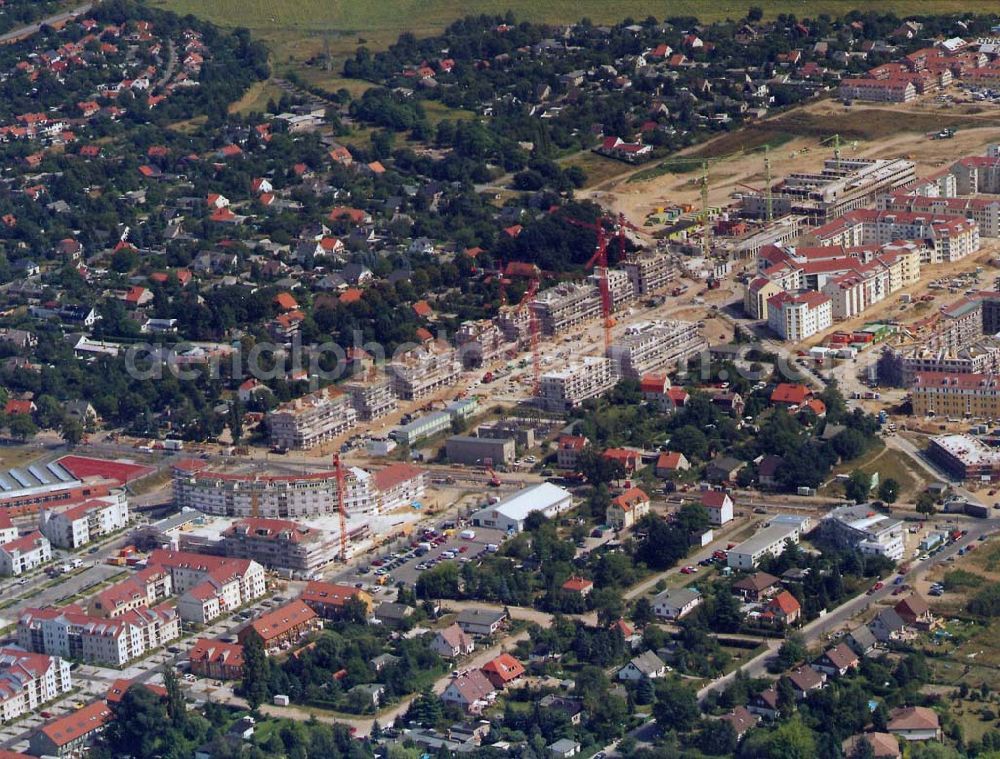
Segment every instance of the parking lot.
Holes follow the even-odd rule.
[[[506,537],[506,533],[497,529],[474,527],[466,527],[450,522],[444,522],[433,529],[433,533],[415,533],[408,542],[398,543],[375,558],[337,576],[337,581],[347,584],[384,585],[387,589],[400,582],[412,587],[422,572],[444,561],[456,561],[462,563],[472,560],[487,552],[490,545],[499,546]],[[467,531],[473,533],[473,537],[461,537]],[[429,543],[431,550],[426,550]]]

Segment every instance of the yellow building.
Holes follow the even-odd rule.
[[[960,374],[937,372],[919,372],[915,375],[911,391],[914,416],[932,416],[943,418],[1000,419],[1000,382],[995,375],[988,374],[966,373]]]

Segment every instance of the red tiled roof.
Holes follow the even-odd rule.
[[[767,606],[769,610],[775,611],[787,616],[801,610],[801,606],[795,597],[789,591],[783,591],[778,594],[769,602]]]
[[[289,293],[285,292],[281,292],[276,295],[273,302],[281,309],[287,311],[298,309],[298,304],[294,297]]]
[[[680,452],[668,451],[660,454],[657,460],[655,467],[656,469],[675,470],[680,466],[682,454]]]
[[[525,670],[522,664],[515,658],[507,653],[502,653],[482,667],[483,672],[492,680],[498,680],[504,683],[508,683],[524,675]]]
[[[342,607],[349,601],[357,597],[362,591],[352,586],[318,581],[310,581],[299,597],[305,603],[313,602],[322,605]]]
[[[563,590],[574,592],[581,592],[593,588],[594,583],[590,580],[576,576],[573,576],[566,580],[561,586]]]
[[[773,390],[770,399],[772,403],[779,403],[797,405],[801,404],[812,395],[812,391],[806,386],[801,384],[781,383]]]
[[[621,508],[626,512],[631,510],[637,505],[641,503],[650,501],[649,496],[641,489],[637,487],[632,487],[613,499],[613,503]]]
[[[287,633],[291,630],[316,618],[316,613],[301,600],[296,599],[264,615],[251,623],[250,627],[259,635],[266,645],[270,641]]]
[[[102,728],[112,715],[112,711],[104,700],[94,702],[68,715],[43,726],[40,730],[55,746],[64,746],[86,735]]]
[[[424,471],[417,467],[404,462],[400,462],[388,466],[374,473],[373,477],[375,485],[379,491],[385,492],[394,488],[403,483],[415,479],[421,475]]]

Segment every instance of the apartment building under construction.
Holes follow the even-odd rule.
[[[397,397],[404,400],[422,400],[444,388],[457,384],[462,370],[457,349],[443,341],[438,340],[411,350],[397,357],[387,365],[387,370],[392,380],[392,388]]]
[[[360,419],[366,421],[377,419],[392,413],[397,409],[397,399],[392,389],[392,382],[386,376],[377,376],[367,381],[358,380],[346,383],[342,387],[348,394],[354,409]]]
[[[879,159],[835,157],[825,161],[822,170],[817,173],[798,172],[789,175],[768,191],[743,194],[742,205],[744,214],[760,218],[768,217],[768,205],[773,216],[792,214],[806,216],[814,223],[824,223],[837,218],[850,211],[873,205],[878,195],[916,181],[915,164],[907,159]]]
[[[344,433],[357,423],[358,415],[353,406],[349,395],[334,387],[330,386],[280,405],[266,416],[272,446],[290,449],[309,449]]]
[[[677,270],[673,263],[666,254],[646,252],[640,254],[631,261],[622,263],[622,267],[630,279],[634,293],[638,296],[642,296],[655,293],[666,288],[668,284],[677,277]]]
[[[539,292],[529,306],[536,314],[542,334],[550,336],[560,334],[589,320],[601,317],[601,300],[599,288],[593,284],[585,284],[566,282]]]
[[[644,374],[672,369],[705,349],[707,344],[696,324],[684,321],[666,320],[639,322],[627,327],[623,335],[617,338],[608,350],[608,355],[612,360],[619,375],[638,380]]]
[[[540,403],[548,411],[565,411],[579,406],[583,401],[600,395],[609,390],[616,384],[617,380],[613,362],[609,358],[589,356],[574,362],[562,369],[547,372],[542,375],[540,381]]]

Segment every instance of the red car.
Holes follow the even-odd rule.
[[[884,587],[884,582],[877,582],[867,593],[870,594],[876,592],[880,590]]]
[[[459,553],[465,553],[469,550],[467,545],[464,545],[459,548]]]
[[[45,719],[49,719],[53,716],[53,714],[47,711],[43,711],[39,713],[41,717]]]

